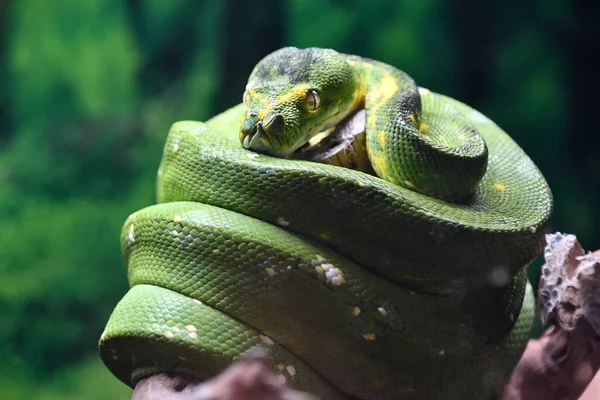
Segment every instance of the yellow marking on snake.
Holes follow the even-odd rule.
[[[419,126],[418,131],[422,133],[429,128],[429,125],[425,123],[421,122],[421,124]]]
[[[391,99],[391,97],[399,91],[399,87],[397,81],[391,74],[388,74],[381,79],[379,84],[372,89],[369,95],[371,99],[375,98],[378,100],[372,105],[367,105],[371,111],[374,115],[380,107]],[[371,118],[370,126],[373,131],[375,130],[376,118]],[[361,79],[364,81],[365,79]]]
[[[281,104],[286,103],[295,98],[303,99],[307,96],[307,92],[310,88],[308,84],[304,83],[295,86],[293,90],[276,98],[272,101],[268,103],[265,107],[262,107],[258,114],[259,118],[263,119],[271,112],[272,108]]]
[[[382,149],[384,148],[386,139],[386,132],[384,131],[380,131],[377,133],[377,137],[380,145]]]
[[[387,161],[384,154],[381,154],[373,152],[373,154],[371,158],[371,162],[375,168],[382,172],[383,176],[388,174],[388,166]]]
[[[505,185],[504,185],[500,183],[496,183],[492,186],[496,189],[501,191],[505,191],[506,188]]]
[[[366,91],[365,84],[365,79],[361,79],[359,87],[357,87],[354,91],[352,95],[353,97],[352,105],[351,109],[356,109],[359,104],[364,101]]]

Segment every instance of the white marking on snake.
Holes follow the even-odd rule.
[[[271,346],[275,343],[274,342],[269,336],[264,335],[260,335],[261,339],[266,345]]]
[[[203,304],[200,300],[196,299],[193,299],[193,300],[196,304],[203,305]]]
[[[363,338],[366,340],[372,341],[376,339],[376,337],[375,333],[367,333],[363,335]]]
[[[246,154],[247,158],[252,159],[256,159],[260,157],[260,155],[259,154],[250,152]]]
[[[130,243],[134,243],[135,241],[134,228],[134,224],[132,223],[129,228],[129,232],[126,237],[126,238]]]
[[[174,338],[174,336],[173,332],[169,331],[165,331],[167,332],[163,332],[165,333],[163,334],[166,339],[170,340]]]
[[[269,267],[270,268],[265,268],[266,273],[270,276],[274,276],[276,273],[276,272],[273,268]]]
[[[296,371],[293,365],[289,365],[285,367],[287,371],[291,377],[295,376],[296,372]]]
[[[335,276],[337,277],[332,278],[332,283],[337,286],[343,285],[344,281],[343,277],[339,276]]]
[[[285,384],[286,383],[286,379],[284,375],[280,374],[276,376],[278,377],[277,378],[281,384]]]
[[[286,227],[290,225],[291,224],[282,217],[278,217],[276,221],[278,225]]]
[[[180,146],[181,141],[180,139],[176,139],[173,141],[172,148],[173,153],[176,153],[178,150]]]
[[[191,325],[188,325],[184,328],[190,333],[197,332],[197,328],[193,325],[189,324]]]
[[[388,314],[386,310],[382,307],[379,307],[378,309],[379,313],[383,316],[387,316]]]
[[[358,306],[354,306],[352,310],[352,314],[355,316],[356,316],[360,315],[361,311],[359,307]]]
[[[320,265],[324,272],[328,282],[338,286],[342,285],[345,281],[342,271],[338,268],[331,264],[325,263]]]
[[[188,336],[192,339],[194,340],[197,339],[198,336],[196,332],[190,332]]]
[[[174,215],[173,220],[174,223],[178,223],[181,222],[182,219],[180,215]]]

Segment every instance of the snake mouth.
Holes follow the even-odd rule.
[[[245,149],[258,151],[265,152],[269,152],[269,149],[273,149],[273,144],[271,136],[268,133],[262,126],[262,119],[252,126],[250,130],[246,131],[240,131],[240,137],[242,141],[242,145]]]

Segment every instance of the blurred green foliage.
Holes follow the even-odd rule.
[[[261,57],[283,45],[330,47],[394,64],[414,77],[420,85],[465,101],[481,110],[511,134],[539,166],[554,190],[556,205],[555,229],[577,234],[586,248],[600,248],[600,211],[595,202],[600,194],[600,136],[593,118],[598,109],[598,68],[586,59],[598,35],[598,8],[562,0],[552,2],[507,0],[490,4],[473,0],[410,0],[398,2],[379,0],[264,0],[260,1],[162,0],[92,1],[0,0],[0,323],[0,399],[126,399],[130,391],[110,376],[94,353],[97,341],[111,310],[127,288],[118,241],[120,227],[128,214],[154,202],[154,179],[169,124],[182,119],[204,120],[239,101],[247,75]]]

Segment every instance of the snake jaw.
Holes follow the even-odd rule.
[[[243,147],[247,150],[251,150],[279,157],[287,157],[287,152],[276,149],[281,148],[279,139],[269,134],[269,133],[263,126],[263,120],[261,119],[248,130],[246,131],[240,131],[240,138]]]
[[[283,126],[284,122],[280,121],[274,125],[273,122],[279,114],[273,114],[258,120],[256,112],[248,112],[243,118],[239,133],[239,139],[244,149],[282,158],[288,158],[305,142],[301,142],[299,145],[291,146],[287,142],[289,131],[284,131]]]

